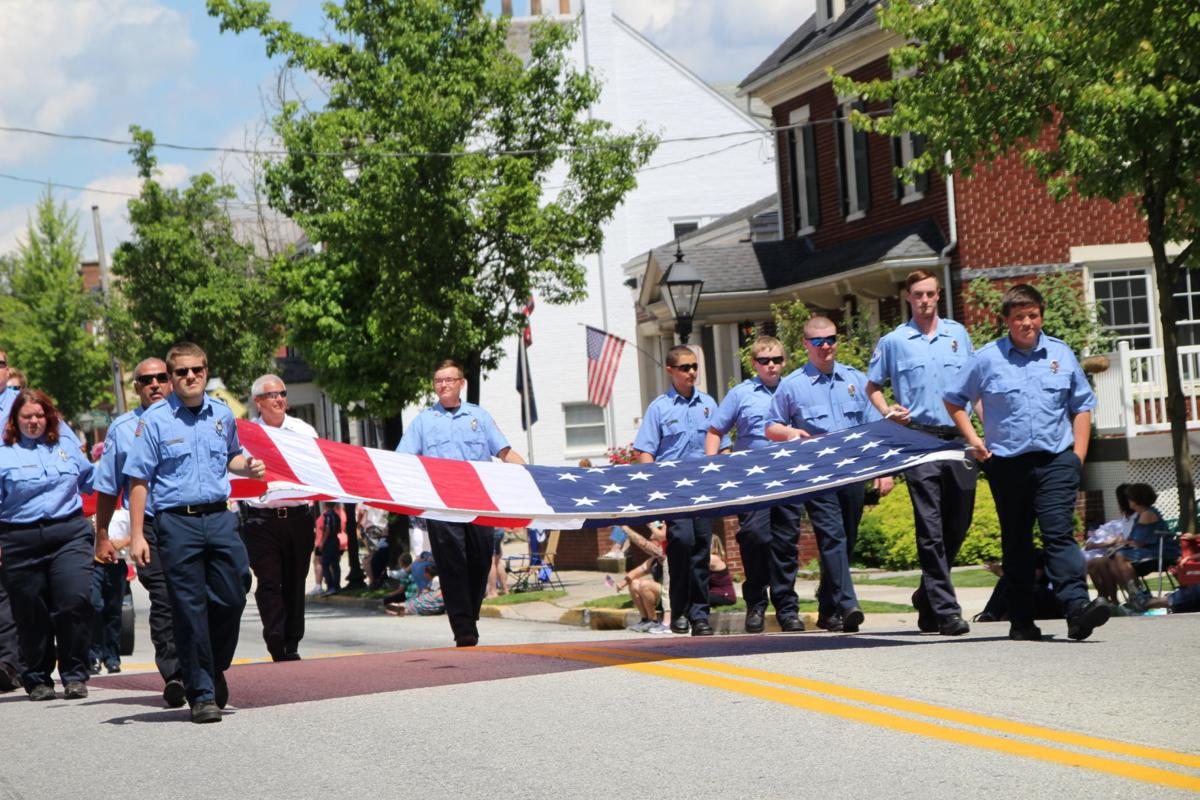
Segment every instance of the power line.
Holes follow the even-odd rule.
[[[47,179],[42,180],[13,175],[0,172],[0,179],[43,186],[49,186],[89,193],[130,198],[140,197],[140,194],[115,190],[108,190],[69,184]],[[225,204],[249,208],[257,208],[262,207],[266,204],[256,204],[243,201],[231,200],[233,201],[220,201]]]

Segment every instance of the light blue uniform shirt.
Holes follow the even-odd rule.
[[[943,399],[948,383],[967,364],[974,350],[965,327],[955,321],[939,319],[933,338],[925,337],[912,319],[881,338],[870,361],[867,374],[869,381],[881,387],[891,382],[898,403],[909,409],[912,421],[933,426],[952,426],[953,422],[945,409]]]
[[[96,466],[94,485],[96,492],[116,497],[119,493],[122,497],[122,508],[129,509],[129,479],[124,473],[125,462],[135,443],[135,434],[137,423],[146,409],[141,405],[114,420],[108,429],[104,443],[102,455]],[[153,506],[148,497],[145,514],[154,515]]]
[[[35,523],[43,519],[64,517],[82,511],[80,492],[91,492],[94,469],[76,445],[61,438],[56,445],[48,445],[44,436],[35,441],[22,436],[17,444],[0,446],[0,522],[15,524]]]
[[[204,394],[198,414],[186,409],[177,395],[172,394],[148,407],[134,427],[134,443],[127,456],[123,471],[125,476],[149,482],[149,501],[157,511],[180,506],[227,501],[231,490],[227,472],[229,461],[242,453],[233,412],[221,401]]]
[[[709,427],[724,434],[736,425],[737,435],[735,445],[737,450],[757,449],[771,444],[764,434],[775,391],[763,383],[759,377],[755,376],[730,389],[709,421]]]
[[[20,391],[17,387],[8,387],[0,391],[0,430],[2,430],[10,415],[14,403]],[[60,421],[58,425],[60,442],[69,442],[77,450],[81,448],[81,444],[73,429],[69,425],[65,425]]]
[[[1004,457],[1038,451],[1060,453],[1075,443],[1070,417],[1095,407],[1095,397],[1073,352],[1063,341],[1043,333],[1029,356],[1016,349],[1008,336],[988,344],[979,350],[967,367],[950,380],[944,400],[964,409],[981,397],[985,445],[996,455]]]
[[[465,402],[452,411],[446,410],[439,402],[419,414],[405,430],[396,452],[466,461],[487,461],[510,446],[489,413],[477,405]]]
[[[814,435],[842,430],[883,418],[868,400],[866,394],[866,376],[855,368],[835,362],[831,374],[825,375],[810,362],[802,368],[786,376],[776,391],[767,424],[778,422]]]
[[[633,445],[636,450],[652,454],[657,461],[704,457],[704,439],[718,406],[712,397],[699,390],[694,390],[690,398],[682,397],[673,386],[665,393],[656,398],[647,409]],[[724,436],[719,449],[730,448],[729,438]]]

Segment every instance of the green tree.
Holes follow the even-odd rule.
[[[289,155],[267,166],[265,178],[271,205],[296,220],[321,251],[281,266],[288,336],[313,367],[324,389],[339,403],[363,402],[359,410],[386,417],[426,393],[431,368],[439,355],[463,359],[472,378],[497,364],[502,342],[522,326],[519,310],[531,293],[551,305],[579,301],[586,291],[583,257],[601,248],[602,226],[635,183],[635,173],[652,152],[654,140],[642,131],[621,135],[586,112],[600,95],[597,79],[570,66],[575,27],[543,22],[533,28],[528,62],[506,48],[507,22],[482,14],[482,0],[349,0],[325,5],[330,39],[314,39],[271,17],[269,3],[249,0],[209,0],[208,9],[227,31],[259,30],[269,55],[282,55],[289,67],[307,72],[327,93],[322,107],[313,110],[296,100],[286,101],[272,124]],[[470,391],[475,398],[479,380],[471,380]]]
[[[855,126],[893,136],[910,130],[926,136],[926,151],[902,171],[907,179],[938,166],[945,153],[950,167],[969,176],[975,166],[1018,152],[1058,199],[1072,194],[1117,202],[1133,196],[1145,220],[1155,269],[1165,356],[1168,407],[1181,511],[1180,530],[1196,531],[1195,501],[1178,356],[1174,288],[1194,261],[1200,232],[1200,74],[1196,43],[1200,34],[1200,11],[1193,0],[896,0],[879,11],[880,24],[910,43],[891,51],[894,79],[858,83],[842,77],[834,79],[837,92],[895,103],[892,115],[873,119],[857,113]],[[1174,257],[1167,255],[1170,242],[1185,243]]]
[[[11,364],[25,371],[30,386],[45,391],[53,399],[67,420],[112,400],[108,350],[105,341],[90,331],[102,317],[97,295],[86,290],[80,270],[83,245],[78,229],[78,216],[54,201],[52,189],[46,188],[29,220],[24,240],[19,242],[16,253],[3,260],[3,290],[0,294],[0,344],[7,353]]]
[[[839,335],[837,361],[849,365],[865,372],[871,355],[881,333],[879,326],[873,321],[867,309],[861,307],[856,313],[846,316],[838,326]],[[800,299],[771,305],[771,312],[775,325],[775,336],[782,342],[789,359],[784,368],[784,375],[803,366],[807,361],[804,345],[804,326],[815,313]],[[740,358],[746,374],[753,374],[750,350],[752,339],[740,351]]]
[[[139,197],[128,202],[132,236],[115,250],[112,269],[118,280],[108,306],[109,328],[116,351],[129,364],[150,356],[163,357],[173,343],[183,340],[195,342],[207,352],[211,375],[218,376],[235,392],[248,390],[250,381],[267,369],[282,339],[280,303],[267,263],[256,257],[252,248],[237,241],[223,204],[235,197],[232,188],[218,184],[210,173],[194,176],[186,189],[164,188],[155,178],[154,137],[135,125],[130,129],[137,144],[130,151],[144,183]]]

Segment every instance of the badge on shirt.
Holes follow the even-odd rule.
[[[957,353],[959,348],[957,340],[952,340],[951,344],[951,348],[952,352]]]
[[[106,438],[103,444],[102,453],[108,453],[112,446],[111,439]]]
[[[214,426],[215,430],[218,435],[223,435],[223,422],[219,419],[215,421]]]
[[[1052,360],[1049,366],[1052,374],[1057,374],[1059,367],[1059,362],[1056,360]]]
[[[69,457],[65,450],[59,448],[58,452],[61,460],[65,462],[69,460]]]
[[[479,427],[477,418],[472,418],[470,426],[473,431],[478,431]]]
[[[143,433],[145,429],[145,425],[143,420],[139,419],[134,433],[135,437],[140,437]]]
[[[849,384],[847,388],[849,395],[853,398],[856,394],[856,388],[854,384]]]
[[[710,409],[706,406],[703,410],[704,417],[707,418],[710,416]]]

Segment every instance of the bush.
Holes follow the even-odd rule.
[[[915,526],[913,512],[906,484],[898,481],[895,489],[877,505],[865,514],[860,525],[854,560],[864,565],[895,569],[913,569],[919,567],[915,541]],[[956,561],[957,565],[977,564],[1001,558],[999,522],[989,485],[982,475],[977,486],[975,509],[973,521]]]

